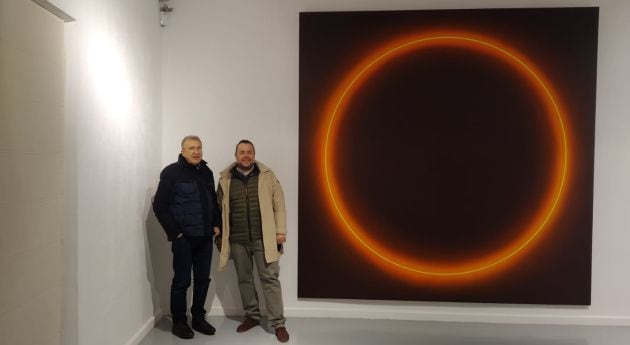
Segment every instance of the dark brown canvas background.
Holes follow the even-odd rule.
[[[326,298],[590,305],[593,165],[598,8],[553,8],[549,9],[508,9],[300,13],[300,116],[298,297],[303,298]],[[553,84],[566,107],[573,145],[571,174],[563,207],[546,235],[517,265],[475,283],[433,285],[402,280],[371,263],[350,244],[330,216],[327,195],[321,193],[317,135],[326,101],[345,73],[365,56],[394,37],[436,28],[475,32],[503,41],[529,58]],[[496,229],[512,229],[513,221],[527,216],[543,192],[552,157],[550,142],[552,137],[535,97],[506,66],[480,55],[453,49],[433,49],[409,54],[384,67],[354,96],[340,130],[336,165],[343,192],[363,224],[369,224],[370,235],[407,254],[443,260],[478,256],[516,235]]]

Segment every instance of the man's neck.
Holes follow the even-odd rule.
[[[250,169],[244,169],[238,166],[236,168],[239,173],[245,176],[248,176],[254,169],[254,164],[253,164],[248,168]]]

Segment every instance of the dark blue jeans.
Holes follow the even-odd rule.
[[[194,275],[193,300],[191,310],[192,317],[205,317],[206,311],[204,308],[208,289],[210,281],[210,272],[212,253],[212,239],[208,237],[187,237],[183,236],[172,242],[173,263],[174,275],[171,287],[171,312],[174,322],[186,321],[186,296],[188,288],[191,284],[191,269]]]

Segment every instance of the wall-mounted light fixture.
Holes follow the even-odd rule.
[[[160,25],[163,27],[167,25],[168,15],[169,13],[173,11],[173,8],[169,7],[167,3],[168,3],[169,0],[158,0],[160,5]]]

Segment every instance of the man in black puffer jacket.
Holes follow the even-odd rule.
[[[181,338],[190,339],[195,335],[188,325],[186,313],[186,298],[187,290],[191,283],[191,268],[194,273],[193,303],[191,308],[192,320],[192,328],[204,334],[213,335],[216,329],[205,320],[206,311],[204,308],[210,280],[210,270],[212,254],[212,237],[220,232],[221,220],[214,184],[213,174],[202,157],[202,143],[198,136],[186,136],[181,142],[181,152],[176,163],[170,164],[161,172],[160,180],[153,204],[154,212],[172,244],[174,276],[171,287],[171,312],[173,320],[172,333]]]

